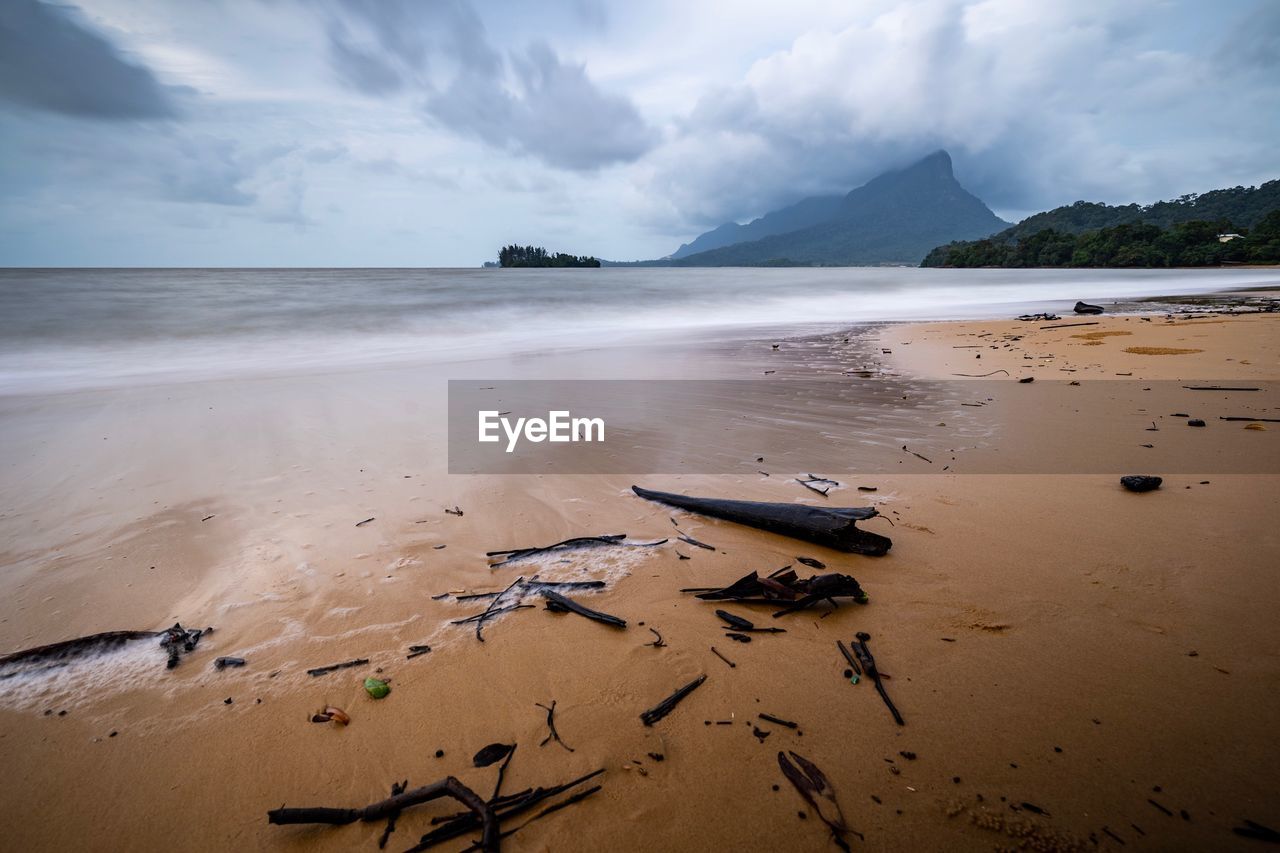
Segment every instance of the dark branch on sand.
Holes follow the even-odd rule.
[[[544,709],[547,713],[547,723],[549,730],[549,734],[539,745],[543,746],[552,741],[558,743],[565,749],[570,752],[574,752],[573,748],[569,747],[562,739],[559,734],[555,725],[554,714],[557,702],[553,699],[550,706],[535,703],[537,707]]]
[[[491,551],[486,553],[486,557],[506,557],[499,562],[491,564],[490,568],[496,568],[525,558],[558,550],[570,550],[583,547],[604,546],[652,547],[666,543],[666,539],[649,543],[637,543],[625,542],[626,534],[606,534],[606,535],[571,538],[548,546]]]
[[[500,850],[499,823],[493,809],[473,791],[455,778],[451,776],[426,786],[398,794],[360,809],[316,807],[275,809],[268,812],[268,823],[278,825],[309,824],[343,825],[360,821],[369,822],[387,819],[406,808],[446,796],[457,800],[469,809],[483,829],[481,849],[487,852]]]
[[[555,612],[572,612],[589,619],[620,628],[626,628],[627,624],[625,620],[615,616],[591,609],[553,590],[543,588],[539,592],[546,600],[546,609]]]
[[[706,675],[704,674],[678,689],[670,696],[650,709],[643,712],[640,716],[645,726],[652,726],[667,715],[687,696],[701,685],[706,679]]]

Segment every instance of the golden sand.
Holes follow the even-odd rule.
[[[518,743],[503,791],[555,783],[604,767],[600,793],[525,827],[503,845],[516,850],[832,850],[827,831],[778,770],[777,751],[792,750],[822,767],[849,822],[873,848],[890,850],[1093,849],[1117,835],[1135,849],[1227,849],[1242,818],[1280,827],[1280,761],[1274,699],[1280,690],[1279,477],[1273,473],[1175,473],[1181,453],[1213,451],[1236,470],[1275,471],[1276,433],[1218,429],[1218,417],[1278,404],[1181,390],[1185,380],[1277,380],[1280,317],[1246,316],[1207,329],[1178,328],[1157,318],[1101,317],[1102,331],[1130,331],[1142,347],[1200,348],[1182,360],[1146,359],[1118,350],[1068,351],[1069,333],[1011,320],[884,326],[871,360],[833,346],[783,346],[776,369],[792,364],[922,377],[1006,371],[1010,378],[972,382],[979,414],[997,419],[985,445],[941,444],[934,463],[903,454],[902,471],[884,475],[831,473],[844,484],[826,499],[797,487],[776,446],[761,447],[737,475],[449,476],[425,378],[411,371],[226,383],[2,402],[9,461],[3,492],[0,648],[6,651],[109,629],[215,624],[218,629],[172,672],[148,657],[111,656],[37,680],[0,683],[0,762],[8,771],[0,818],[6,848],[18,850],[373,850],[383,826],[269,827],[265,812],[281,805],[361,806],[386,796],[393,781],[424,784],[450,774],[488,794],[497,768],[475,769],[470,756],[489,742]],[[883,559],[844,554],[644,502],[627,491],[634,483],[693,494],[831,505],[876,505],[883,515],[865,526],[895,540]],[[774,619],[758,608],[726,607],[788,632],[730,643],[708,605],[679,592],[795,563],[802,555],[859,578],[871,602]],[[485,643],[451,621],[484,609],[441,593],[498,590],[530,574],[609,583],[583,603],[629,620],[625,631],[535,608],[510,612],[485,627]],[[671,518],[712,552],[676,542],[652,549],[607,549],[489,569],[484,552],[607,532],[648,540],[672,535]],[[896,726],[870,683],[850,684],[835,644],[865,630],[906,726]],[[1007,455],[1078,465],[1096,458],[1124,460],[1126,470],[1076,474],[955,474]],[[406,849],[456,806],[441,801],[404,812],[389,849]],[[655,727],[643,726],[638,714],[701,673],[708,681]],[[1165,473],[1161,490],[1137,496],[1120,489],[1115,473]],[[1182,380],[1124,383],[1110,396],[1064,380]],[[370,664],[313,678],[305,669],[358,657]],[[350,726],[308,721],[328,704],[350,715]],[[390,696],[373,701],[361,686],[367,675],[390,681]],[[566,747],[544,741],[550,701]],[[215,655],[245,656],[245,669],[213,670]],[[1209,429],[1188,429],[1175,411],[1206,418]],[[764,723],[761,712],[798,722],[797,730]],[[434,651],[408,660],[408,647],[426,642]],[[1085,431],[1086,420],[1107,425],[1101,440]],[[789,443],[815,440],[793,429]]]

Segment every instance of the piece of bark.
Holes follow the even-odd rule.
[[[790,752],[790,756],[795,762],[795,766],[788,759],[786,753],[779,751],[778,762],[783,773],[831,831],[835,842],[844,852],[850,849],[844,837],[850,830],[834,794],[834,790],[826,776],[816,765],[794,752]]]
[[[714,613],[730,627],[736,630],[750,630],[754,628],[754,623],[744,618],[740,617],[721,609],[717,609]]]
[[[633,486],[633,491],[640,497],[713,517],[735,522],[844,551],[879,557],[887,552],[893,543],[886,537],[856,528],[855,522],[872,518],[879,514],[875,507],[844,508],[811,506],[800,504],[760,502],[689,497],[672,493],[660,492]]]
[[[572,612],[589,619],[620,628],[626,628],[627,624],[625,620],[618,617],[588,608],[578,602],[552,590],[543,588],[539,592],[547,600],[546,609],[556,612]]]
[[[653,707],[643,712],[640,716],[645,726],[651,726],[665,717],[686,697],[705,682],[707,676],[703,674],[681,687],[668,697]]]

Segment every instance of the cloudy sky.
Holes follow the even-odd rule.
[[[743,221],[811,193],[842,191],[942,146],[952,153],[960,180],[1008,220],[1081,198],[1111,202],[1146,201],[1280,177],[1280,3],[1153,0],[919,0],[687,0],[523,2],[519,0],[0,0],[0,265],[136,265],[475,266],[512,240],[617,259],[663,256],[701,231],[727,220]]]

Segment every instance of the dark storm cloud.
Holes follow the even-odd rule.
[[[544,41],[505,55],[492,46],[482,23],[470,6],[459,2],[424,4],[355,0],[335,5],[328,30],[330,62],[336,74],[347,85],[369,96],[389,95],[405,90],[421,95],[425,115],[450,131],[479,139],[492,146],[532,156],[557,168],[584,171],[636,160],[656,144],[657,137],[627,97],[602,91],[590,78],[584,65],[565,61]],[[596,11],[596,21],[603,27],[602,12]],[[586,15],[597,7],[585,4]]]
[[[106,38],[90,29],[75,10],[32,0],[3,0],[0,4],[0,99],[36,109],[95,119],[136,119],[172,117],[176,111],[167,91],[147,68],[127,60]]]
[[[652,220],[663,228],[682,221],[700,226],[751,217],[814,192],[844,192],[887,169],[895,168],[938,147],[950,150],[961,182],[998,210],[1028,212],[1082,199],[1112,202],[1147,201],[1274,177],[1275,155],[1280,78],[1274,74],[1280,53],[1280,4],[1250,5],[1243,15],[1196,5],[1153,26],[1152,15],[1163,8],[1152,0],[1113,5],[1099,0],[1045,0],[1032,6],[1015,2],[939,0],[895,5],[841,27],[815,28],[754,63],[740,82],[704,93],[667,143],[652,154],[647,190],[665,201]]]

